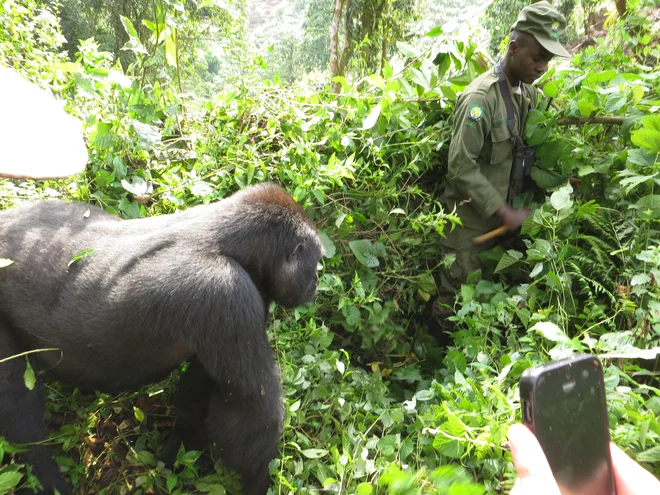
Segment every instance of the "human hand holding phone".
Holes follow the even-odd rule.
[[[519,477],[509,495],[560,495],[559,489],[539,442],[531,431],[525,426],[521,424],[514,424],[509,429],[509,443],[515,467]],[[660,481],[629,457],[614,444],[610,444],[610,449],[617,495],[641,495],[660,494]]]

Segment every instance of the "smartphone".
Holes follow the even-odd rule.
[[[534,433],[543,449],[562,495],[616,495],[609,444],[610,441],[602,366],[597,357],[590,355],[582,355],[527,369],[520,380],[520,391],[523,421]]]

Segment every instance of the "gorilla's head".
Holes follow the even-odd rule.
[[[223,230],[226,234],[222,240],[221,252],[232,257],[243,266],[266,299],[272,300],[285,307],[293,307],[309,302],[315,295],[317,283],[317,266],[323,254],[323,246],[316,228],[307,214],[283,189],[273,184],[266,183],[246,188],[232,196],[229,206],[222,212],[225,221],[230,220]]]
[[[273,300],[284,307],[294,307],[308,302],[314,298],[316,291],[318,277],[317,272],[317,265],[323,255],[323,248],[317,233],[310,230],[309,235],[301,237],[300,241],[284,260],[280,267],[275,269],[271,279],[269,292]]]

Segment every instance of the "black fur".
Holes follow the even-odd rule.
[[[248,188],[216,204],[192,208],[180,213],[136,220],[122,220],[88,204],[45,201],[0,212],[0,256],[15,263],[0,270],[0,359],[31,349],[57,348],[62,351],[31,354],[31,363],[58,379],[77,386],[111,392],[133,388],[162,378],[183,360],[192,360],[174,403],[178,410],[176,431],[166,449],[173,458],[182,439],[188,449],[204,447],[201,443],[214,442],[224,463],[241,474],[245,495],[264,495],[269,485],[268,463],[276,456],[283,416],[280,378],[266,335],[267,308],[271,300],[290,308],[313,299],[317,281],[316,266],[322,254],[322,245],[316,230],[302,209],[278,186],[266,184]],[[29,443],[44,440],[43,399],[38,391],[28,391],[23,382],[24,358],[0,363],[0,434],[12,442]],[[49,494],[54,486],[64,495],[70,493],[45,447],[32,447],[26,457]],[[95,251],[68,265],[76,255],[91,248]]]

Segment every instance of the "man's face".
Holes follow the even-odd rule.
[[[516,78],[529,85],[542,76],[547,70],[549,61],[553,58],[553,54],[549,52],[538,43],[532,36],[528,36],[522,45],[513,40],[509,47],[509,52],[512,72]]]

